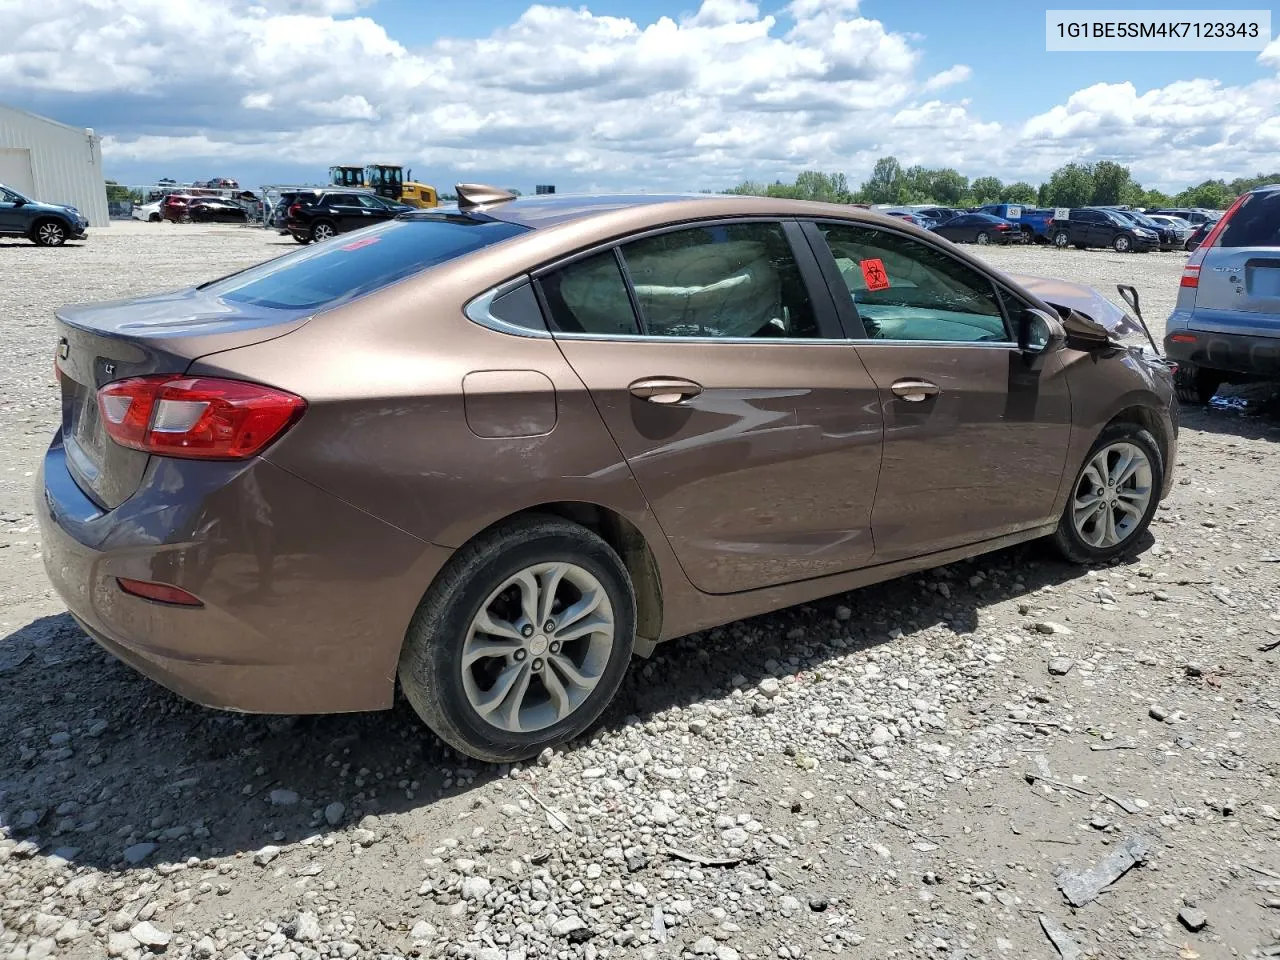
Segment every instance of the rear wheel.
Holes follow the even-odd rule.
[[[1130,550],[1143,530],[1147,528],[1158,505],[1158,496],[1163,484],[1164,467],[1158,445],[1149,432],[1137,424],[1122,422],[1109,425],[1104,429],[1087,456],[1077,476],[1053,539],[1056,547],[1067,560],[1083,563],[1105,562]]]
[[[1219,372],[1194,365],[1180,362],[1174,375],[1174,385],[1177,398],[1181,403],[1203,405],[1210,402],[1225,378]]]
[[[34,243],[41,246],[56,246],[63,245],[67,238],[67,232],[64,226],[56,220],[43,220],[36,223],[33,228],[31,236]]]
[[[1055,246],[1059,248],[1066,248],[1070,243],[1070,236],[1068,232],[1059,230],[1055,232],[1052,237],[1052,241]]]
[[[975,238],[975,242],[980,245],[988,245],[990,242],[990,237],[988,233],[984,231],[979,231]]]
[[[302,244],[309,244],[311,241],[309,237],[301,235],[293,234],[293,238],[297,243]]]
[[[310,240],[317,242],[321,242],[330,239],[336,235],[336,231],[333,225],[327,221],[320,221],[313,225],[310,232]]]
[[[1122,253],[1130,252],[1132,248],[1132,241],[1130,237],[1124,233],[1115,237],[1113,243],[1113,247],[1117,253]]]
[[[153,213],[148,216],[148,221],[153,223],[161,221],[161,217],[159,213]]]
[[[633,587],[623,562],[602,538],[582,526],[554,517],[525,517],[503,524],[458,551],[431,587],[410,624],[398,667],[403,690],[417,713],[439,737],[466,755],[493,762],[509,762],[534,756],[547,747],[573,739],[593,724],[612,698],[622,680],[634,646],[636,615]]]

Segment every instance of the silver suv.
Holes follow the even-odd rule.
[[[1207,403],[1221,384],[1280,377],[1280,183],[1258,187],[1239,197],[1189,258],[1182,275],[1176,306],[1166,324],[1165,348],[1169,357],[1178,362],[1176,384],[1180,401]]]

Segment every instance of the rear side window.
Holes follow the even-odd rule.
[[[365,295],[416,273],[526,232],[530,228],[510,223],[448,216],[389,221],[360,231],[359,235],[343,238],[300,250],[203,286],[202,290],[226,300],[270,308],[303,310],[331,306]]]
[[[705,226],[659,234],[623,244],[622,251],[648,336],[809,338],[818,336],[817,322],[804,281],[782,226],[776,223],[744,223]]]
[[[634,335],[640,333],[628,291],[614,252],[610,250],[577,261],[542,278],[540,284],[555,329],[563,332],[617,335],[621,334]]]
[[[1280,247],[1280,191],[1249,195],[1236,210],[1223,229],[1217,246],[1232,248],[1247,247]]]

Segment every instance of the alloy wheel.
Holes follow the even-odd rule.
[[[1115,239],[1114,247],[1117,252],[1127,252],[1130,248],[1130,242],[1128,237],[1124,236],[1120,236]]]
[[[1095,548],[1108,548],[1123,542],[1140,526],[1153,497],[1151,464],[1143,450],[1133,443],[1121,441],[1109,445],[1096,452],[1082,471],[1073,492],[1072,517],[1076,531],[1084,542]]]
[[[1068,246],[1070,238],[1066,232],[1059,232],[1054,235],[1053,241],[1055,246],[1061,248]]]
[[[334,229],[326,223],[316,224],[312,231],[312,237],[317,242],[322,242],[332,238],[335,234]]]
[[[38,236],[41,244],[51,246],[58,245],[64,242],[65,238],[65,231],[59,224],[50,222],[41,225],[38,230]]]
[[[543,562],[526,568],[509,577],[489,595],[472,621],[463,646],[461,664],[464,691],[471,706],[486,723],[509,733],[529,733],[549,727],[569,717],[597,687],[608,665],[617,634],[614,613],[605,588],[595,576],[582,567],[568,562]]]
[[[987,245],[990,241],[989,235],[985,232],[979,232],[976,237],[976,243],[980,245]]]

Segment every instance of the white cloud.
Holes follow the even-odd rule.
[[[1203,176],[1235,175],[1274,166],[1280,81],[1274,78],[1235,88],[1212,80],[1189,80],[1146,91],[1130,83],[1094,85],[1021,125],[987,122],[969,100],[938,99],[975,72],[961,63],[919,77],[923,41],[861,14],[858,0],[793,0],[775,17],[750,0],[705,0],[694,14],[648,22],[592,14],[588,8],[534,4],[513,22],[480,39],[443,38],[414,50],[388,34],[368,0],[96,0],[44,0],[38,5],[6,3],[6,44],[0,55],[0,98],[20,104],[35,96],[55,116],[57,103],[91,104],[109,164],[158,162],[291,163],[322,177],[329,164],[350,158],[398,159],[428,179],[465,172],[585,188],[694,188],[726,186],[744,178],[788,177],[805,168],[846,171],[855,181],[865,177],[877,156],[893,153],[903,162],[955,166],[966,172],[1035,179],[1072,157],[1115,158],[1131,164],[1142,181],[1176,185]],[[1280,67],[1280,50],[1274,42],[1258,61]]]
[[[964,82],[970,79],[972,75],[972,70],[968,65],[958,64],[932,75],[925,83],[923,88],[927,91],[935,91]]]

